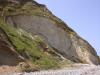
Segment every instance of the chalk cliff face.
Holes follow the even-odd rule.
[[[55,16],[47,9],[45,5],[39,4],[37,2],[30,0],[1,0],[0,3],[0,8],[1,18],[0,20],[3,20],[0,22],[4,21],[1,24],[0,28],[2,28],[2,24],[4,23],[6,28],[6,26],[13,28],[18,34],[19,35],[15,36],[15,32],[12,36],[10,31],[10,35],[9,32],[10,30],[7,31],[7,27],[6,30],[3,26],[4,32],[8,34],[8,38],[12,41],[12,46],[16,48],[21,55],[21,51],[18,50],[27,49],[27,47],[22,47],[26,45],[23,44],[19,42],[23,40],[23,39],[19,41],[16,43],[17,38],[16,39],[14,38],[20,36],[25,32],[29,33],[30,34],[24,36],[29,38],[29,35],[32,41],[37,35],[38,37],[44,39],[41,41],[45,43],[45,47],[43,46],[41,47],[45,50],[47,50],[47,45],[46,47],[47,44],[49,48],[48,47],[49,51],[50,49],[54,50],[54,51],[67,59],[71,60],[72,61],[77,63],[81,63],[96,64],[96,65],[99,64],[99,58],[96,52],[92,46],[86,41],[79,36],[75,31],[68,27],[69,26]],[[0,51],[4,50],[3,49],[0,48]],[[17,45],[19,44],[23,45],[21,46]],[[40,59],[40,57],[37,57],[37,59]],[[34,51],[34,47],[32,50]],[[25,42],[28,41],[27,39]],[[34,53],[33,55],[30,56],[34,56]],[[40,45],[40,40],[39,43]],[[1,48],[1,43],[0,46]],[[29,45],[31,45],[30,43]],[[5,48],[4,49],[5,51]],[[23,57],[23,54],[22,55]],[[27,54],[26,55],[27,57]]]

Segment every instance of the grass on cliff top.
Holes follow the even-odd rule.
[[[31,60],[33,64],[33,65],[37,65],[38,69],[48,69],[57,68],[61,66],[62,63],[63,65],[61,58],[57,56],[53,51],[52,53],[53,49],[51,48],[49,48],[49,51],[51,51],[51,53],[47,52],[44,52],[44,48],[45,49],[44,47],[48,46],[48,45],[43,42],[43,39],[38,36],[37,35],[33,36],[33,40],[32,37],[29,35],[32,35],[28,33],[19,29],[14,28],[11,26],[5,23],[3,19],[0,18],[0,28],[1,28],[5,31],[9,38],[12,44],[15,48],[17,52],[21,54],[21,55],[27,59]],[[73,62],[68,61],[64,61],[67,63],[65,64],[70,64]],[[41,44],[42,42],[42,44],[43,45],[45,46],[43,46],[41,46]]]
[[[8,16],[19,15],[32,15],[44,17],[49,19],[55,22],[57,26],[62,28],[69,34],[73,34],[74,36],[75,33],[70,27],[66,26],[66,24],[60,19],[55,16],[47,9],[45,5],[37,4],[39,3],[35,4],[31,2],[28,2],[23,5],[22,5],[11,6],[11,4],[7,4],[4,8],[3,6],[3,12],[4,16]]]

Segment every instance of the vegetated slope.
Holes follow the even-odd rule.
[[[0,65],[9,65],[14,66],[12,65],[17,65],[19,61],[20,62],[23,61],[20,57],[21,56],[17,53],[9,42],[7,36],[6,38],[5,33],[0,27]]]
[[[96,53],[92,46],[86,41],[84,40],[80,37],[70,28],[62,21],[51,13],[46,7],[45,5],[39,4],[37,2],[30,0],[1,0],[0,3],[0,27],[3,31],[4,33],[2,34],[6,35],[6,36],[8,40],[7,40],[13,48],[14,48],[12,52],[14,54],[13,52],[16,52],[17,57],[20,55],[21,59],[22,57],[23,62],[29,63],[26,61],[29,61],[31,65],[30,66],[35,68],[36,69],[46,69],[57,68],[63,66],[62,64],[71,64],[74,62],[80,63],[97,64],[95,65],[99,64],[99,58]],[[7,50],[7,52],[11,51],[11,50],[3,48],[0,50],[3,51]],[[31,69],[26,67],[22,70],[29,70]],[[65,59],[61,58],[63,57],[67,59]],[[2,58],[2,54],[0,54],[1,56]],[[6,57],[8,56],[3,55]],[[9,54],[7,53],[6,53],[7,55]],[[9,57],[9,58],[13,59],[10,57]],[[8,61],[7,61],[8,63],[10,62]],[[0,45],[1,47],[1,43]],[[7,46],[9,46],[8,44]],[[19,55],[17,55],[18,53]],[[70,60],[72,61],[69,61]]]
[[[31,34],[24,31],[23,30],[14,28],[7,24],[1,19],[0,20],[0,29],[1,27],[3,31],[4,30],[7,37],[6,39],[9,38],[10,44],[16,49],[11,51],[10,49],[9,51],[9,47],[11,46],[7,45],[8,47],[8,49],[5,49],[7,47],[5,46],[6,47],[3,46],[1,50],[3,52],[5,50],[7,51],[5,51],[6,53],[6,55],[1,53],[0,56],[4,58],[1,59],[3,63],[2,64],[0,63],[1,65],[5,63],[10,63],[13,65],[14,66],[15,66],[20,63],[17,61],[16,65],[15,63],[14,65],[12,63],[14,63],[16,62],[15,59],[16,60],[15,57],[11,54],[14,54],[18,56],[16,57],[22,57],[22,60],[24,61],[20,61],[20,62],[24,62],[28,64],[27,60],[28,61],[31,61],[32,66],[31,64],[32,67],[33,65],[33,71],[35,69],[39,70],[40,69],[45,69],[56,68],[61,67],[61,64],[67,62],[65,63],[69,64],[72,62],[68,60],[68,61],[66,60],[62,61],[63,59],[50,47],[44,42],[43,43],[43,39],[37,35],[33,35],[33,37]],[[32,69],[26,67],[21,70],[23,70],[27,71],[28,70],[32,70]],[[9,60],[13,58],[14,60],[11,61],[12,60]],[[19,53],[14,53],[16,51],[17,52]],[[7,62],[6,60],[5,58],[7,58]],[[4,59],[4,63],[3,61],[2,59]],[[10,53],[7,54],[7,52],[8,52]],[[10,57],[5,56],[7,55]],[[12,55],[13,56],[10,56],[8,55]],[[1,46],[3,45],[1,44],[0,44]],[[19,60],[19,58],[16,59]],[[4,64],[7,65],[9,64]],[[10,52],[14,52],[12,53]],[[16,54],[20,54],[18,55]]]

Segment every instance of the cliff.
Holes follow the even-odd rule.
[[[4,34],[3,35],[6,37],[4,38],[1,36],[0,41],[0,65],[4,64],[4,63],[8,64],[9,63],[13,64],[13,62],[17,61],[17,65],[20,62],[25,62],[30,61],[33,66],[34,64],[34,68],[43,69],[48,69],[55,68],[63,66],[62,64],[66,64],[68,65],[74,63],[94,64],[97,65],[100,63],[99,60],[99,58],[96,52],[92,46],[86,41],[82,38],[72,29],[60,19],[55,16],[47,9],[45,5],[40,4],[32,0],[0,0],[0,35]],[[8,59],[2,59],[2,57],[4,58],[4,57]],[[8,60],[13,60],[11,61],[6,61]],[[5,39],[4,40],[4,41],[1,40]],[[3,30],[3,34],[2,32]],[[6,39],[6,43],[5,41]]]

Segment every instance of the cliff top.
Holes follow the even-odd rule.
[[[47,18],[52,20],[56,23],[58,24],[55,24],[62,28],[70,34],[77,34],[69,27],[67,27],[69,26],[65,24],[62,20],[58,18],[54,15],[53,16],[52,12],[47,9],[45,5],[37,3],[36,1],[30,0],[1,0],[0,3],[0,16],[7,17],[7,16],[20,15],[34,15]]]

